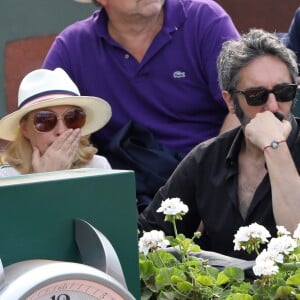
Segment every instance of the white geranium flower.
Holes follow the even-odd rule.
[[[276,226],[277,230],[277,236],[288,235],[290,235],[290,232],[283,226],[276,225],[278,226]]]
[[[266,243],[268,238],[271,237],[271,236],[268,230],[263,226],[256,223],[252,223],[254,224],[249,225],[250,235],[251,238],[254,238],[261,239],[262,243]]]
[[[184,215],[188,212],[188,206],[183,203],[180,199],[181,198],[167,198],[166,200],[162,201],[161,206],[161,207],[157,209],[157,212],[161,212],[165,214],[166,215],[177,215],[179,214],[183,216]]]
[[[234,250],[238,250],[245,249],[245,248],[246,247],[242,246],[242,243],[249,241],[250,237],[249,227],[240,227],[236,234],[234,236]]]
[[[271,249],[270,251],[269,249],[267,250],[270,258],[277,263],[282,263],[280,264],[284,263],[284,256],[283,254],[278,252]]]
[[[300,223],[299,223],[295,231],[294,232],[293,237],[296,239],[300,239]]]
[[[239,250],[243,249],[245,250],[247,246],[246,243],[252,240],[253,241],[257,242],[262,244],[267,242],[268,240],[267,239],[271,236],[268,230],[263,226],[256,223],[252,223],[252,224],[248,226],[240,227],[236,234],[234,236],[234,250]]]
[[[268,245],[268,251],[270,251],[272,253],[276,253],[280,254],[287,255],[294,250],[297,246],[297,244],[295,240],[291,237],[287,235],[284,235],[279,237],[271,239]]]
[[[164,249],[170,244],[168,240],[165,239],[165,235],[163,231],[162,231],[153,230],[149,232],[145,232],[141,238],[140,237],[138,245],[139,247],[139,252],[144,254],[147,255],[150,250],[154,250],[158,248]]]
[[[263,275],[268,276],[277,274],[279,271],[279,267],[276,265],[272,255],[265,249],[257,256],[255,266],[253,267],[253,271],[256,276],[261,276]]]

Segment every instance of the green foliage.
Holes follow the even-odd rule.
[[[148,253],[140,253],[139,262],[142,300],[189,300],[262,300],[295,300],[300,299],[300,250],[299,239],[297,239],[297,245],[294,250],[284,257],[284,263],[278,264],[279,268],[279,272],[269,275],[263,275],[255,280],[251,281],[247,280],[243,270],[235,267],[230,267],[220,270],[210,265],[208,261],[195,256],[195,252],[201,252],[201,248],[193,241],[201,236],[198,231],[192,238],[186,238],[183,234],[177,233],[176,225],[175,221],[181,219],[182,214],[175,214],[166,216],[166,221],[172,222],[174,228],[175,236],[165,237],[171,247],[162,249],[154,245]],[[256,251],[259,246],[258,242],[253,243],[252,238],[252,250]]]

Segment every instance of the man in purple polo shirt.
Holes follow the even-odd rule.
[[[92,141],[100,150],[105,148],[115,134],[130,121],[134,121],[149,129],[158,143],[170,150],[185,154],[202,141],[218,135],[221,130],[235,127],[238,123],[232,114],[227,116],[228,112],[226,105],[222,98],[217,78],[216,60],[223,42],[230,39],[238,39],[239,35],[230,17],[215,1],[209,0],[93,0],[100,8],[92,16],[69,26],[57,37],[46,58],[43,67],[51,69],[60,67],[65,70],[80,89],[81,94],[101,97],[108,101],[112,108],[112,118],[108,125],[92,136]]]

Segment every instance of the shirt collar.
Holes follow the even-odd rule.
[[[233,132],[234,137],[233,141],[229,150],[226,157],[226,163],[229,167],[230,166],[234,164],[238,162],[237,161],[238,156],[241,146],[242,140],[243,142],[244,136],[243,131],[241,126],[237,127],[239,128],[233,130],[234,134]]]
[[[98,10],[97,10],[93,13],[92,20],[94,26],[94,30],[95,30],[97,35],[101,38],[102,37],[106,38],[109,36],[108,31],[107,25],[108,21],[108,17],[106,13],[105,9],[101,8]]]
[[[170,33],[173,32],[177,31],[184,23],[186,19],[186,11],[182,1],[178,0],[173,1],[167,0],[165,2],[164,9],[164,13],[165,11],[163,30],[164,30]]]

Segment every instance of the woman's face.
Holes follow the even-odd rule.
[[[37,147],[39,150],[41,155],[43,155],[47,149],[55,140],[59,136],[68,129],[65,124],[63,118],[64,113],[65,113],[71,109],[76,108],[76,106],[65,105],[63,106],[54,106],[46,108],[35,110],[27,114],[26,118],[23,119],[20,124],[21,132],[25,138],[27,138],[32,146],[33,147]],[[39,132],[36,127],[34,123],[34,119],[36,114],[42,111],[50,111],[55,113],[58,119],[56,124],[52,130],[45,132]]]

